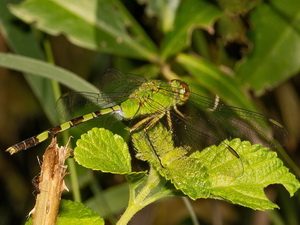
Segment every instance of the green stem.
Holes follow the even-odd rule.
[[[72,192],[74,201],[79,202],[81,202],[81,198],[79,185],[78,180],[76,167],[74,159],[70,158],[67,161],[70,173],[71,179]]]
[[[75,201],[80,202],[81,202],[81,197],[80,192],[77,175],[76,167],[75,163],[73,159],[68,159],[67,161],[69,168],[71,179],[71,183],[73,192],[73,197]],[[55,65],[55,63],[54,58],[52,53],[50,44],[48,40],[45,40],[43,44],[44,44],[45,53],[47,58],[47,61],[52,64]],[[61,90],[58,82],[53,80],[52,81],[52,87],[55,98],[56,99],[58,99],[61,95]],[[67,131],[62,134],[63,135],[63,139],[65,144],[68,143],[69,136]],[[59,122],[64,122],[59,119],[58,118]]]
[[[161,198],[165,197],[165,196],[158,193],[150,196],[151,191],[157,186],[158,186],[161,180],[159,175],[156,170],[151,167],[149,173],[149,175],[147,181],[144,186],[138,193],[135,198],[135,191],[133,190],[130,191],[130,197],[129,204],[123,215],[121,217],[117,224],[118,225],[124,225],[128,224],[128,223],[137,212],[149,204]]]
[[[193,225],[200,225],[200,224],[197,219],[197,217],[189,200],[190,199],[186,197],[182,197],[183,202],[184,200],[185,205],[188,210],[189,213],[191,217],[191,219],[193,223]]]

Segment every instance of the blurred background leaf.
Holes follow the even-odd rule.
[[[63,1],[49,0],[45,1],[35,0],[26,1],[22,4],[17,6],[11,7],[11,11],[17,16],[29,23],[35,22],[37,28],[50,34],[55,35],[62,33],[75,44],[93,50],[100,50],[104,52],[131,57],[151,60],[155,60],[156,56],[156,47],[144,32],[139,25],[131,16],[123,5],[117,0],[110,1],[106,0],[99,1],[93,0],[84,2],[80,0],[71,0]]]
[[[278,0],[267,2],[262,4],[253,11],[250,17],[250,25],[249,36],[253,44],[252,52],[248,55],[247,59],[242,62],[237,71],[241,84],[245,85],[259,93],[263,92],[267,88],[273,88],[281,82],[286,80],[299,72],[300,68],[300,18],[299,14],[300,10],[300,2],[296,0],[290,0],[288,4]]]

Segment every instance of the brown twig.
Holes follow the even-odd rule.
[[[43,158],[43,162],[39,179],[38,189],[39,193],[37,196],[36,203],[33,209],[30,213],[33,217],[33,225],[54,225],[56,222],[62,190],[68,190],[64,182],[64,177],[66,174],[67,165],[64,165],[65,160],[69,155],[69,151],[67,147],[58,147],[57,145],[56,138],[53,138],[51,143],[46,150]]]

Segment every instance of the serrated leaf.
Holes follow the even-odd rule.
[[[128,150],[128,146],[121,136],[114,134],[110,131],[103,128],[94,128],[81,136],[81,138],[77,142],[77,146],[74,150],[74,157],[78,163],[85,167],[90,168],[94,170],[100,170],[103,172],[107,172],[121,174],[131,173],[131,158]]]
[[[238,139],[223,142],[218,146],[212,146],[201,151],[197,151],[189,156],[187,154],[190,150],[188,146],[174,147],[170,132],[159,123],[149,130],[146,136],[143,131],[133,135],[133,142],[138,151],[138,157],[151,163],[158,170],[160,174],[173,183],[175,187],[193,199],[202,198],[211,198],[222,199],[251,208],[260,210],[273,209],[279,206],[269,201],[264,192],[264,188],[271,184],[282,184],[289,192],[291,196],[299,189],[300,184],[293,174],[289,173],[288,169],[283,165],[282,161],[278,158],[276,153],[264,148],[260,145],[252,145],[247,141],[242,142]],[[237,152],[240,158],[237,157],[228,150],[229,146]]]
[[[252,145],[247,141],[242,142],[238,139],[234,139],[229,142],[227,141],[223,142],[218,146],[212,146],[203,150],[204,151],[195,153],[190,157],[200,159],[204,166],[208,168],[207,174],[208,172],[211,183],[211,198],[220,198],[225,199],[233,203],[238,204],[255,209],[264,210],[278,208],[277,205],[269,201],[264,192],[264,188],[271,184],[282,184],[289,192],[291,196],[299,189],[300,184],[293,174],[290,173],[283,163],[277,156],[276,152],[271,152],[270,150],[259,145]],[[228,157],[222,156],[228,151],[227,146],[231,147],[240,155],[240,164],[242,167],[242,173],[231,176],[229,172],[235,173],[234,171],[239,170],[240,166],[237,167],[237,162]]]
[[[87,1],[77,0],[28,0],[19,5],[11,7],[11,11],[17,16],[28,23],[35,22],[36,27],[41,30],[53,35],[63,34],[76,45],[93,50],[97,50],[109,53],[143,59],[156,60],[157,56],[156,51],[156,47],[139,25],[127,11],[125,7],[117,0],[91,0]]]
[[[200,0],[187,0],[182,2],[177,12],[174,24],[174,29],[166,35],[161,47],[161,58],[164,60],[180,51],[189,45],[189,35],[192,33],[191,30],[196,27],[201,27],[212,31],[212,26],[214,22],[218,17],[222,15],[221,11],[213,5],[206,1]]]
[[[282,0],[275,0],[271,2],[265,2],[259,5],[251,14],[250,20],[253,28],[250,34],[250,38],[253,43],[253,50],[237,69],[237,73],[240,77],[241,83],[255,90],[260,94],[267,88],[273,87],[297,73],[300,69],[300,40],[299,29],[300,1],[296,0],[280,1]]]
[[[149,137],[143,131],[132,135],[133,141],[135,147],[138,151],[137,158],[150,162],[157,170],[161,175],[172,182],[176,188],[180,190],[187,195],[194,199],[209,196],[209,192],[210,182],[205,168],[198,159],[192,159],[187,156],[187,150],[183,147],[175,148],[169,131],[160,124],[158,124],[149,131]]]

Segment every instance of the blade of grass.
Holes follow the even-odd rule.
[[[96,92],[100,91],[93,85],[81,78],[75,74],[57,66],[52,65],[39,60],[34,59],[27,57],[9,54],[0,53],[0,66],[7,68],[16,70],[21,72],[25,72],[29,73],[46,78],[57,81],[73,90],[77,91]]]

